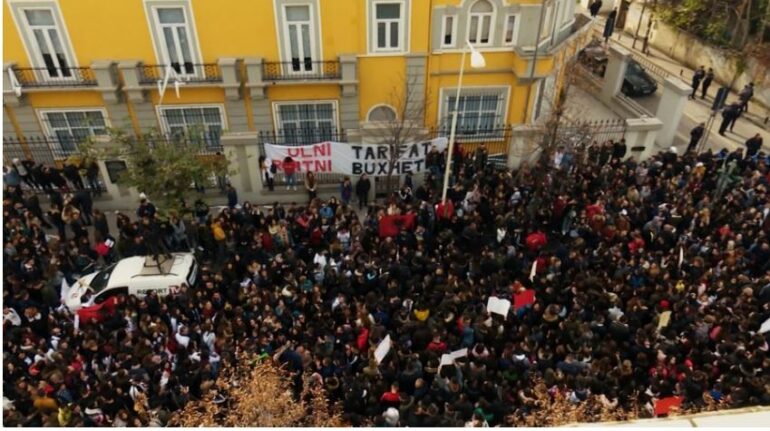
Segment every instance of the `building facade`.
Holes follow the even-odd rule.
[[[168,135],[189,134],[215,152],[223,133],[260,132],[268,139],[293,144],[333,140],[366,141],[369,129],[403,116],[436,133],[448,133],[462,53],[468,42],[485,55],[486,68],[466,69],[459,105],[458,133],[466,137],[531,122],[538,114],[538,100],[564,46],[577,27],[573,0],[17,0],[3,0],[4,60],[3,129],[6,153],[12,156],[27,154],[36,138],[43,137],[55,159],[72,152],[83,137],[104,135],[111,126],[136,134],[157,131]]]

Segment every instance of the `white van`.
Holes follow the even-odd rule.
[[[151,291],[160,296],[167,295],[183,284],[193,286],[197,276],[198,266],[192,253],[173,253],[170,259],[161,256],[159,265],[152,256],[137,256],[124,259],[99,271],[82,277],[71,287],[65,298],[65,305],[74,312],[81,308],[101,303],[111,296],[122,295],[134,295],[141,298]]]

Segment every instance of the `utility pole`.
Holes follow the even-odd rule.
[[[530,83],[527,87],[527,94],[525,106],[524,117],[523,123],[527,124],[527,119],[529,115],[529,102],[531,94],[532,81],[535,73],[537,59],[538,57],[538,52],[543,23],[547,0],[542,0],[541,8],[535,44],[535,49],[529,76]]]
[[[635,49],[635,45],[637,41],[640,30],[645,12],[647,7],[647,0],[641,0],[643,1],[642,5],[642,9],[639,18],[637,27],[632,45],[632,49]],[[649,30],[649,19],[648,21],[648,32]]]

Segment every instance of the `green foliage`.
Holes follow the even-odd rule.
[[[119,184],[134,188],[145,193],[167,210],[179,209],[182,199],[190,196],[192,183],[206,184],[212,174],[219,176],[228,175],[228,164],[224,156],[201,155],[202,143],[198,140],[185,137],[169,140],[157,133],[153,132],[137,138],[120,130],[109,130],[114,149],[106,155],[125,160],[128,168],[118,179]]]
[[[660,19],[668,24],[694,35],[714,45],[729,48],[740,48],[745,41],[740,37],[745,27],[745,13],[740,14],[741,10],[748,4],[741,0],[659,0],[656,8],[656,12]],[[751,5],[749,29],[747,35],[752,37],[760,30],[762,17],[767,9],[769,0],[752,0]]]

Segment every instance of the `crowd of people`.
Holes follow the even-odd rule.
[[[441,203],[441,180],[432,173],[415,187],[406,184],[384,201],[367,203],[365,215],[357,212],[358,187],[342,184],[340,198],[322,200],[312,194],[310,203],[264,206],[246,202],[214,212],[202,199],[164,214],[145,196],[134,214],[119,214],[115,231],[99,210],[82,203],[89,190],[51,188],[51,209],[44,213],[33,188],[15,163],[21,181],[4,183],[3,377],[5,426],[110,426],[165,425],[174,412],[216,390],[220,401],[228,399],[227,387],[216,387],[218,374],[244,351],[273,359],[295,375],[298,388],[306,375],[326,389],[330,402],[340,402],[348,422],[395,426],[492,426],[506,424],[507,417],[540,408],[533,389],[536,382],[577,405],[594,396],[613,409],[639,408],[642,416],[652,416],[655,400],[681,395],[684,408],[703,406],[708,398],[729,408],[770,403],[770,358],[767,333],[758,332],[770,313],[770,170],[765,154],[664,152],[639,164],[626,156],[624,146],[611,142],[581,151],[559,148],[532,167],[513,170],[494,168],[484,151],[454,154],[449,202]],[[120,258],[194,249],[201,267],[197,282],[165,296],[119,297],[97,317],[77,320],[60,299],[61,283]],[[525,291],[534,291],[534,300],[501,315],[486,308],[490,297],[511,301]],[[373,352],[388,335],[392,347],[379,363]],[[442,365],[442,355],[463,349],[468,353]],[[111,251],[99,246],[109,240],[116,242]]]

